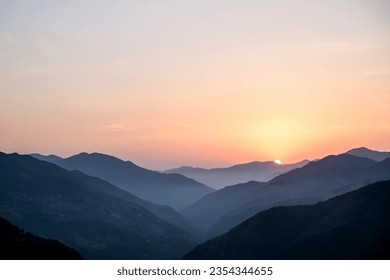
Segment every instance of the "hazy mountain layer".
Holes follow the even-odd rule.
[[[223,235],[199,245],[192,251],[185,255],[184,259],[335,259],[390,259],[390,181],[376,183],[312,206],[276,207],[259,213]]]
[[[356,156],[369,158],[376,161],[382,161],[387,158],[390,158],[390,152],[383,152],[371,150],[367,148],[363,147],[359,148],[352,149],[346,152],[348,154],[354,155]]]
[[[211,236],[222,234],[260,211],[276,206],[285,205],[295,205],[316,203],[380,180],[390,179],[390,159],[379,163],[369,159],[345,154],[335,156],[329,156],[317,161],[308,164],[301,168],[296,169],[281,175],[265,184],[251,182],[234,186],[220,190],[207,196],[183,210],[182,214],[203,228],[208,230]]]
[[[0,215],[6,218],[17,225],[40,236],[56,239],[65,244],[79,251],[87,259],[156,259],[177,258],[199,241],[199,238],[177,227],[158,217],[143,207],[131,201],[131,195],[114,187],[96,178],[89,177],[79,172],[69,172],[53,164],[41,161],[29,156],[11,155],[0,153]]]
[[[251,181],[255,181],[266,182],[281,174],[305,165],[310,161],[305,160],[294,164],[277,164],[271,161],[263,162],[253,162],[236,165],[226,168],[220,168],[208,169],[188,167],[184,167],[163,171],[166,173],[177,173],[193,179],[216,189],[220,189],[226,186],[229,186],[241,183],[245,183]]]
[[[204,185],[182,175],[176,174],[165,174],[145,169],[140,167],[129,161],[126,162],[114,157],[102,154],[94,153],[92,154],[83,153],[64,159],[59,158],[55,156],[43,156],[35,154],[33,156],[46,161],[54,163],[68,170],[78,170],[88,175],[98,177],[133,194],[138,197],[156,204],[168,205],[176,209],[179,209],[189,205],[214,190]]]
[[[181,213],[200,229],[206,231],[222,217],[240,205],[241,201],[245,201],[250,197],[252,193],[265,186],[266,186],[266,183],[260,182],[250,182],[227,187],[207,195],[203,198],[188,207],[183,209]]]

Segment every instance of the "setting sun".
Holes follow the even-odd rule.
[[[279,165],[283,164],[282,163],[281,160],[277,159],[273,162]]]
[[[390,101],[390,46],[387,1],[316,1],[315,5],[310,0],[290,1],[221,1],[126,1],[88,0],[84,1],[59,1],[61,5],[45,1],[0,1],[1,20],[0,31],[0,151],[6,152],[54,154],[67,157],[82,152],[100,152],[116,156],[155,170],[163,170],[183,165],[213,168],[253,161],[269,161],[281,157],[286,164],[343,152],[354,147],[366,146],[379,150],[390,150],[390,116],[388,108]]]

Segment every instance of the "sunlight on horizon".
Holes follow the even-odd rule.
[[[390,7],[387,2],[378,0],[308,1],[221,1],[144,1],[115,2],[99,0],[78,2],[16,1],[1,2],[0,47],[0,127],[0,151],[10,152],[70,155],[83,151],[97,151],[115,155],[154,169],[161,169],[184,165],[210,167],[283,158],[283,162],[290,163],[342,152],[355,147],[365,146],[379,150],[390,150],[390,50],[390,21],[385,12]]]

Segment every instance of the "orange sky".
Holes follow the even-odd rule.
[[[55,154],[67,156],[83,151],[108,153],[152,169],[164,169],[184,165],[209,167],[223,166],[250,161],[280,159],[285,162],[313,159],[361,146],[390,151],[390,32],[389,3],[383,0],[273,1],[183,1],[68,1],[0,2],[0,151],[7,152]]]

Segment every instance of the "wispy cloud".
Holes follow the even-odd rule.
[[[129,126],[127,126],[123,124],[116,123],[114,124],[104,125],[103,128],[110,131],[114,132],[118,132],[131,131],[133,128]]]
[[[327,43],[323,46],[329,51],[338,52],[361,52],[375,49],[376,45],[368,43],[350,42],[344,42],[340,41],[342,42],[333,42]]]
[[[360,42],[338,41],[319,41],[315,42],[310,42],[306,43],[306,46],[313,50],[322,51],[320,52],[343,53],[359,53],[363,52],[372,51],[378,48],[378,45],[371,43]]]
[[[177,127],[188,128],[195,128],[195,125],[194,124],[186,123],[177,123],[176,125]]]
[[[350,125],[334,125],[333,128],[335,130],[348,130],[356,128],[356,126]]]
[[[369,71],[364,72],[363,75],[368,76],[377,76],[390,75],[390,67],[383,67],[385,68],[381,68]]]

